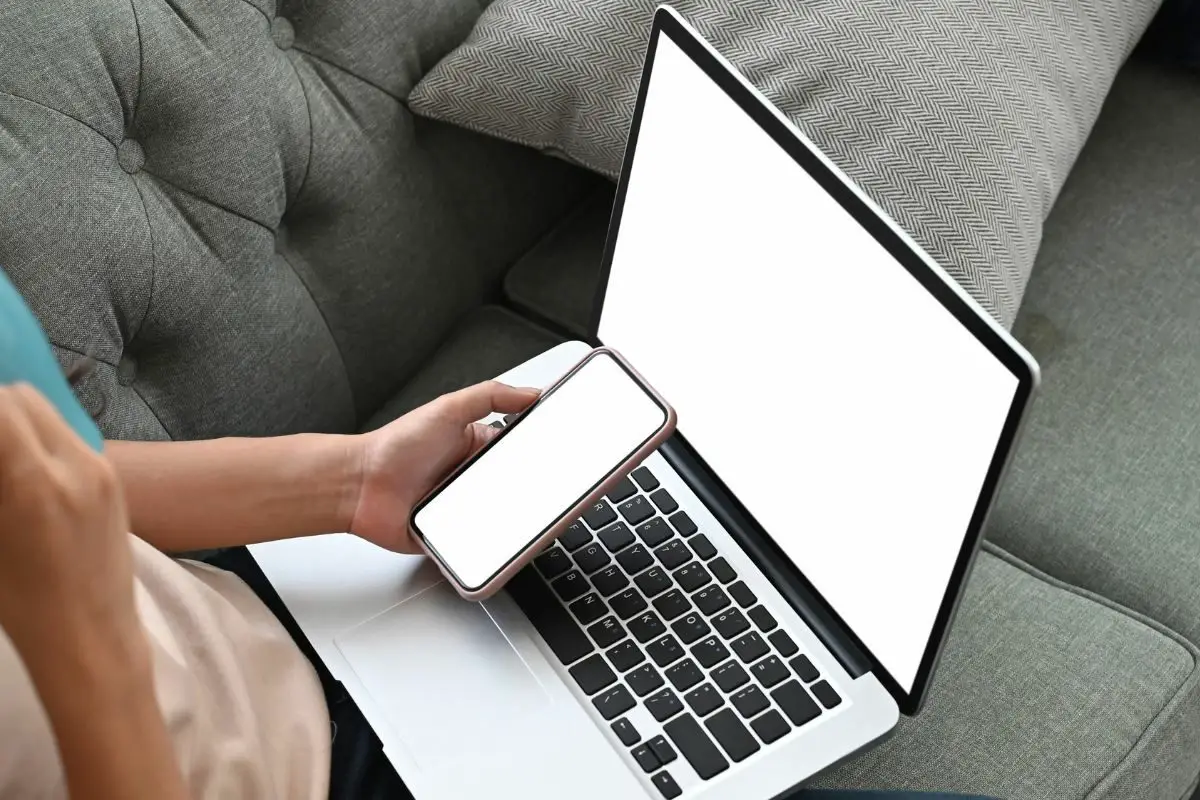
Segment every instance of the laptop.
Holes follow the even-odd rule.
[[[384,744],[385,752],[418,800],[461,798],[687,798],[768,800],[880,740],[922,705],[1039,372],[1033,359],[905,234],[669,7],[655,16],[606,246],[590,341],[567,341],[498,378],[516,385],[548,385],[600,341],[623,352],[679,410],[679,432],[490,601],[462,602],[423,558],[391,554],[344,534],[256,545],[252,554],[331,672],[344,684]]]

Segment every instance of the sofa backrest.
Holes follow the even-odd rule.
[[[413,118],[403,105],[408,92],[426,70],[467,36],[481,7],[473,0],[244,0],[42,0],[0,4],[0,264],[32,306],[64,361],[84,353],[102,363],[81,393],[110,438],[184,438],[354,429],[417,369],[461,317],[496,292],[504,271],[581,196],[592,180],[564,163],[458,129]]]

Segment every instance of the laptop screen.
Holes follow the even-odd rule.
[[[912,692],[969,529],[1019,389],[1020,379],[879,241],[670,37],[659,35],[641,116],[609,245],[610,269],[597,330],[599,340],[625,354],[678,411],[682,434],[904,692]]]

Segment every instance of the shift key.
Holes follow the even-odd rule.
[[[529,566],[519,572],[507,585],[508,592],[555,654],[563,665],[571,664],[593,651],[594,647],[591,641],[538,575]]]

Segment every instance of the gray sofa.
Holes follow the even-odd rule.
[[[33,0],[0,4],[0,264],[32,303],[64,362],[86,353],[102,365],[80,392],[110,438],[158,439],[358,430],[378,426],[442,392],[498,373],[578,331],[591,298],[612,189],[608,181],[551,157],[409,114],[404,101],[422,75],[467,36],[481,8],[474,0],[352,3],[348,0]],[[1056,205],[1014,331],[1042,362],[1045,388],[996,513],[926,711],[882,746],[816,780],[816,785],[957,790],[1011,798],[1187,798],[1200,776],[1200,91],[1200,79],[1136,61],[1125,65]]]

